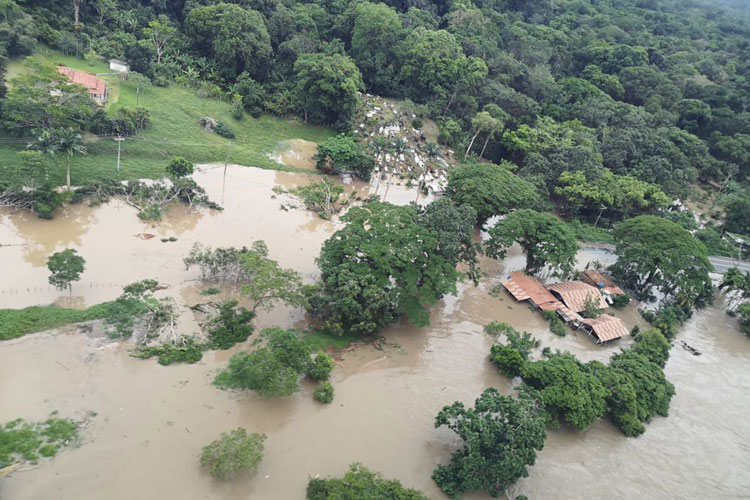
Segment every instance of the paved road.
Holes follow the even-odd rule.
[[[712,256],[708,259],[714,267],[716,273],[723,274],[729,269],[733,267],[737,267],[744,272],[750,272],[750,261],[740,261],[725,257]],[[604,244],[599,244],[595,246],[583,245],[583,251],[600,256],[601,259],[607,263],[613,263],[615,259],[613,252],[615,246]]]

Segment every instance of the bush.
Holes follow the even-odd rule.
[[[399,481],[384,479],[378,474],[369,470],[360,464],[352,464],[343,478],[311,479],[308,484],[306,494],[307,500],[357,499],[390,500],[427,500],[427,497],[418,491],[403,487]]]
[[[542,313],[545,319],[547,319],[549,322],[550,329],[553,334],[563,337],[567,335],[567,330],[564,323],[559,317],[555,311],[543,311]]]
[[[252,472],[256,470],[263,457],[265,435],[255,433],[248,435],[246,430],[241,427],[228,433],[222,433],[221,437],[203,448],[200,459],[201,466],[208,467],[212,476],[223,481],[231,480],[243,471]]]
[[[327,354],[321,353],[315,357],[314,361],[310,363],[306,373],[307,376],[313,380],[320,381],[328,380],[334,365],[333,358]]]
[[[46,457],[54,456],[61,448],[71,443],[77,435],[78,431],[76,423],[68,419],[50,418],[42,423],[34,423],[26,422],[21,419],[14,420],[0,426],[0,469],[19,461],[37,461],[40,455]]]
[[[189,161],[182,157],[174,156],[170,160],[165,170],[168,176],[175,179],[191,175],[194,170],[194,165]]]
[[[421,129],[423,126],[423,122],[421,119],[417,117],[412,120],[411,124],[414,129]]]
[[[334,391],[333,387],[331,383],[326,381],[321,384],[314,392],[313,396],[316,401],[326,404],[332,403],[334,396]]]
[[[225,138],[230,139],[235,139],[235,134],[232,128],[223,121],[218,121],[214,129],[215,133]]]
[[[613,295],[612,298],[613,306],[619,308],[623,308],[627,306],[631,301],[631,297],[626,293],[618,295]]]
[[[244,342],[252,333],[254,329],[250,323],[255,316],[253,312],[241,307],[237,307],[238,301],[233,299],[229,299],[221,303],[219,307],[219,314],[208,322],[207,328],[211,343],[211,347],[215,349],[228,349],[237,343]]]
[[[147,359],[154,356],[158,356],[158,364],[165,366],[175,363],[185,363],[192,364],[201,360],[203,351],[208,347],[204,344],[196,343],[192,338],[188,338],[182,345],[174,344],[167,344],[156,346],[150,346],[141,348],[131,353],[131,356],[142,359]]]
[[[669,340],[656,328],[652,328],[636,335],[635,338],[636,342],[632,349],[635,352],[644,356],[654,363],[663,368],[668,360],[671,347]]]
[[[500,344],[496,344],[491,347],[490,356],[490,360],[497,365],[501,373],[509,377],[514,377],[520,375],[525,359],[519,350],[512,347]]]

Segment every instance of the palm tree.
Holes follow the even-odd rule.
[[[73,128],[59,129],[54,135],[59,151],[67,155],[66,168],[66,182],[67,190],[70,191],[71,185],[70,164],[73,157],[76,153],[83,155],[87,155],[87,149],[82,143],[82,136]]]
[[[426,146],[425,152],[428,162],[423,168],[422,174],[417,186],[417,193],[416,197],[415,202],[417,202],[425,179],[428,166],[432,165],[434,161],[442,158],[442,153],[439,146],[434,142],[429,142]]]
[[[48,156],[52,159],[53,163],[57,166],[57,161],[56,154],[60,151],[59,145],[54,134],[46,130],[42,130],[36,138],[34,142],[28,144],[26,148],[39,151]]]

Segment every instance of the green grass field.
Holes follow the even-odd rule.
[[[105,302],[82,310],[58,307],[53,305],[28,307],[23,309],[0,309],[0,340],[7,340],[20,337],[26,334],[42,331],[63,326],[68,324],[104,318],[110,311],[110,302]]]
[[[246,113],[242,122],[231,118],[231,107],[229,103],[216,99],[200,97],[190,89],[173,84],[167,88],[153,87],[150,93],[138,95],[139,105],[151,111],[151,125],[148,130],[123,142],[120,174],[116,173],[117,142],[109,139],[93,139],[88,142],[88,155],[75,157],[71,166],[73,184],[114,180],[161,177],[170,156],[182,156],[196,163],[223,162],[227,154],[227,139],[202,129],[197,121],[204,115],[226,122],[235,132],[236,138],[232,140],[229,158],[230,162],[244,165],[277,170],[296,170],[276,163],[268,157],[280,141],[297,138],[319,143],[334,134],[332,130],[308,125],[289,119],[266,115],[256,119]],[[106,108],[112,112],[121,107],[134,108],[136,103],[136,90],[115,76],[103,76],[109,83],[109,100]],[[34,55],[39,59],[94,73],[109,72],[108,64],[99,61],[92,63],[42,48]],[[0,144],[0,163],[16,163],[16,152],[25,149],[23,144]],[[15,76],[25,70],[21,60],[12,60],[9,65],[9,74]],[[58,184],[64,183],[64,167],[56,171],[54,179]]]

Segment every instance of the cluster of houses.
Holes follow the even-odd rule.
[[[628,330],[619,318],[606,314],[602,314],[596,318],[585,318],[580,315],[591,301],[598,304],[599,309],[606,309],[612,302],[614,296],[625,294],[610,279],[595,270],[585,270],[580,280],[555,283],[546,286],[535,278],[519,271],[511,273],[510,278],[502,283],[508,292],[518,301],[527,301],[534,307],[543,311],[554,311],[565,323],[577,328],[582,328],[595,338],[598,344],[617,339],[628,334]]]
[[[108,95],[108,88],[107,81],[100,78],[95,74],[73,69],[65,66],[58,66],[57,71],[68,78],[72,82],[86,87],[90,98],[97,104],[102,106],[106,103]],[[109,61],[109,66],[112,71],[126,76],[130,69],[129,65],[122,61],[113,59]]]

